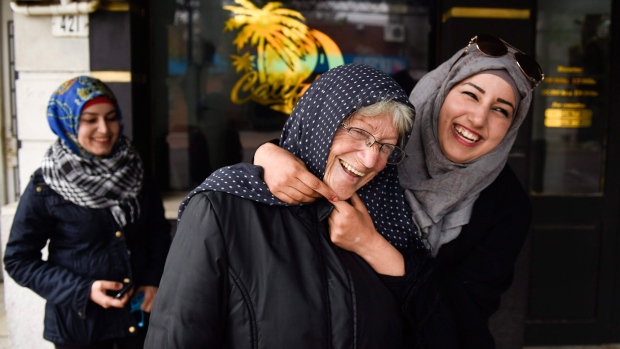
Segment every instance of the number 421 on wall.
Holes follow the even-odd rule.
[[[89,16],[86,14],[80,14],[78,15],[56,15],[52,16],[52,35],[56,37],[88,37],[89,33]]]

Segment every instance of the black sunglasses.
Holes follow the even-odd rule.
[[[500,57],[505,55],[509,52],[507,48],[511,48],[516,51],[513,55],[517,65],[525,76],[530,82],[532,86],[532,90],[536,88],[544,79],[544,74],[539,64],[531,57],[512,45],[497,37],[485,34],[479,34],[472,38],[462,54],[455,62],[450,69],[464,56],[466,55],[472,44],[476,44],[477,49],[484,55],[492,57]]]

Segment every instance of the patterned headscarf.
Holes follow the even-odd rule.
[[[80,114],[84,105],[92,99],[103,96],[112,101],[120,119],[120,112],[114,95],[104,83],[92,77],[80,76],[63,83],[52,95],[48,107],[47,119],[52,131],[60,137],[48,150],[44,156],[41,167],[45,182],[55,191],[69,201],[77,205],[96,209],[109,208],[118,224],[122,227],[138,218],[140,211],[138,196],[142,185],[143,169],[141,160],[128,138],[121,135],[108,156],[97,157],[87,152],[77,141]]]
[[[482,190],[494,181],[506,163],[510,149],[516,138],[519,127],[527,115],[532,97],[531,86],[517,65],[512,53],[499,57],[491,57],[484,55],[472,45],[466,55],[462,56],[464,48],[434,70],[426,74],[417,84],[411,94],[410,99],[418,112],[411,135],[411,140],[407,145],[405,150],[409,156],[399,166],[401,184],[406,188],[405,196],[413,212],[413,219],[424,238],[424,242],[431,251],[432,255],[436,255],[440,246],[458,237],[463,226],[469,222],[474,203]],[[460,82],[474,75],[488,73],[500,76],[516,89],[518,105],[512,123],[500,144],[490,152],[469,163],[454,163],[445,156],[439,144],[437,131],[439,112],[450,90]],[[500,75],[507,74],[509,78]]]
[[[79,76],[62,83],[52,95],[48,103],[47,118],[49,124],[52,131],[63,140],[68,147],[79,156],[94,157],[80,146],[77,140],[77,135],[80,115],[85,104],[96,97],[105,97],[109,99],[115,107],[118,119],[122,120],[122,115],[116,99],[109,87],[99,80],[88,76]],[[119,139],[120,139],[123,133],[122,121]]]
[[[314,82],[301,98],[284,126],[280,142],[281,146],[303,160],[310,171],[319,178],[323,179],[328,156],[336,130],[343,120],[360,108],[385,100],[394,100],[412,108],[405,93],[391,77],[376,69],[365,65],[349,64],[331,69]],[[402,191],[398,182],[396,165],[387,165],[385,169],[357,192],[369,211],[377,230],[396,247],[422,246],[414,233],[409,211],[402,195]],[[209,191],[221,191],[255,201],[271,205],[288,205],[272,195],[262,179],[262,168],[248,164],[240,164],[223,168],[215,172],[185,198],[179,209],[179,219],[190,198],[198,192]]]

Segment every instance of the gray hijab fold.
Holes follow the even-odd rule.
[[[494,181],[504,166],[520,125],[527,115],[532,96],[530,84],[516,64],[512,52],[502,57],[490,57],[483,55],[474,47],[470,47],[469,52],[461,58],[462,50],[434,70],[425,75],[417,84],[411,94],[410,100],[416,109],[417,115],[406,151],[409,156],[398,167],[401,185],[405,188],[405,198],[413,212],[413,219],[426,245],[434,257],[442,245],[458,237],[463,226],[468,223],[472,213],[473,206],[481,191]],[[437,130],[439,112],[451,88],[461,81],[469,77],[489,70],[504,70],[509,74],[518,90],[520,101],[512,123],[503,140],[494,150],[471,162],[462,164],[453,162],[446,157],[439,146]]]

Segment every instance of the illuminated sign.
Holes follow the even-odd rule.
[[[545,118],[544,122],[546,127],[559,128],[557,127],[566,128],[575,128],[590,127],[592,124],[593,111],[589,109],[565,109],[549,108],[545,110]]]
[[[298,100],[311,83],[310,79],[318,65],[327,66],[327,70],[344,63],[341,51],[332,39],[323,33],[305,25],[305,19],[299,12],[281,7],[280,2],[269,2],[261,9],[248,0],[234,0],[239,6],[222,6],[235,15],[226,21],[224,31],[239,31],[233,42],[236,46],[238,54],[231,55],[232,63],[237,73],[242,74],[235,84],[231,92],[231,100],[238,105],[252,101],[289,115]]]
[[[593,111],[587,108],[584,98],[591,97],[599,97],[599,91],[596,90],[597,80],[591,77],[557,76],[545,77],[545,85],[549,84],[558,85],[558,88],[545,88],[541,90],[540,95],[547,97],[580,98],[580,101],[566,102],[552,101],[550,108],[545,109],[544,116],[544,126],[550,128],[585,128],[592,127]],[[583,67],[576,67],[558,66],[556,70],[559,73],[580,74],[584,72]]]

